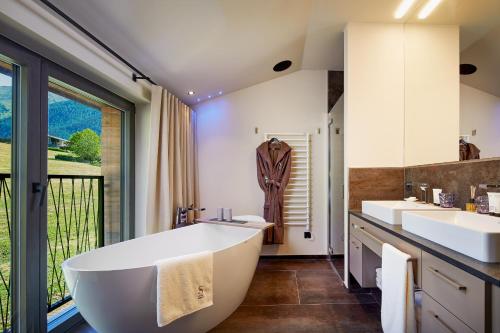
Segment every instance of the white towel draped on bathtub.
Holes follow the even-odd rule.
[[[158,327],[164,326],[179,318],[210,306],[213,305],[213,253],[208,251],[192,254],[157,261],[155,264],[157,269],[157,319]]]

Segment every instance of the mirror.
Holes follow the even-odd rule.
[[[448,15],[453,16],[448,25],[407,23],[404,30],[405,41],[404,86],[404,162],[405,166],[412,166],[477,159],[500,158],[500,15],[500,2],[479,2],[477,5],[479,14],[472,19],[468,20],[455,16],[449,8],[442,8]]]
[[[488,30],[479,38],[468,45],[461,45],[460,60],[461,67],[460,84],[460,136],[461,140],[460,149],[460,160],[480,158],[487,158],[500,157],[500,22]]]

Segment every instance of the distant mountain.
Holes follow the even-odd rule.
[[[49,126],[49,135],[67,139],[75,132],[88,128],[91,129],[101,136],[102,115],[100,110],[50,92],[48,98],[49,106],[49,112],[48,116]],[[12,121],[11,106],[11,87],[0,86],[0,139],[10,139],[12,132],[11,125]]]

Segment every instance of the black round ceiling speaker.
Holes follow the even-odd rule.
[[[474,73],[477,71],[477,67],[475,65],[469,64],[460,64],[460,74],[463,75],[469,75]]]
[[[274,71],[276,72],[280,72],[285,70],[289,68],[292,64],[293,63],[289,60],[285,60],[276,64],[273,68]]]

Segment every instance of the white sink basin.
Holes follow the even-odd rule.
[[[403,229],[417,235],[466,255],[478,260],[489,263],[500,262],[500,218],[486,215],[482,215],[470,212],[458,211],[426,211],[416,212],[403,212]]]
[[[399,200],[401,201],[362,201],[362,211],[363,213],[374,217],[387,223],[397,225],[402,225],[402,220],[401,215],[403,211],[416,211],[439,210],[461,210],[458,208],[442,208],[438,206],[416,202],[410,202]]]

